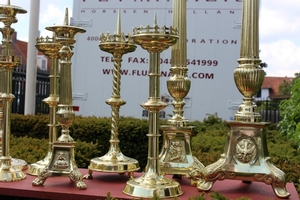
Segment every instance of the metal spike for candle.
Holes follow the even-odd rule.
[[[0,91],[1,108],[0,109],[1,114],[2,148],[2,154],[0,158],[0,181],[6,182],[11,181],[17,181],[25,179],[26,175],[22,171],[24,163],[25,162],[25,166],[27,166],[26,162],[18,159],[12,159],[9,153],[10,147],[11,119],[11,106],[12,102],[15,97],[12,93],[12,70],[21,64],[21,57],[13,55],[13,52],[11,47],[12,39],[12,34],[14,33],[14,29],[10,27],[12,23],[16,23],[18,21],[16,17],[17,14],[23,14],[28,12],[20,7],[10,5],[10,1],[8,1],[6,5],[0,5],[0,21],[4,23],[4,27],[0,29],[3,36],[2,43],[2,55],[0,55],[1,80]],[[13,165],[13,160],[16,162]]]
[[[121,31],[121,25],[120,12],[118,12],[117,30],[116,34],[112,35],[108,33],[104,36],[103,32],[100,36],[100,42],[99,46],[101,50],[112,54],[113,56],[114,67],[113,70],[113,81],[112,94],[111,98],[106,100],[106,103],[111,106],[112,110],[111,117],[112,121],[111,128],[111,132],[110,147],[108,152],[104,156],[91,159],[88,169],[88,174],[83,177],[89,179],[91,179],[93,171],[103,172],[122,173],[128,172],[129,177],[132,178],[133,176],[133,172],[139,170],[139,164],[137,160],[128,157],[122,154],[119,145],[118,133],[119,121],[119,111],[120,107],[126,103],[120,96],[121,76],[121,71],[122,55],[135,51],[136,45],[134,44],[130,35],[126,36]]]
[[[87,188],[86,184],[82,180],[82,175],[77,166],[75,160],[74,149],[76,143],[70,135],[69,126],[71,126],[73,122],[75,115],[73,110],[72,99],[71,69],[71,58],[73,54],[71,47],[76,41],[74,37],[78,33],[83,33],[86,31],[80,27],[72,26],[68,25],[68,9],[66,8],[65,18],[64,21],[64,25],[60,25],[48,27],[46,29],[55,32],[56,41],[62,46],[58,53],[60,60],[60,94],[59,99],[58,110],[56,113],[56,117],[58,124],[62,126],[61,136],[53,144],[52,156],[48,164],[38,175],[38,176],[32,183],[33,186],[39,186],[43,185],[47,178],[51,176],[69,176],[70,179],[76,183],[76,188],[83,190]]]
[[[55,142],[57,138],[57,127],[58,125],[56,121],[56,114],[59,98],[58,85],[59,87],[58,81],[59,77],[58,72],[58,56],[59,58],[58,51],[62,48],[61,44],[58,43],[57,44],[54,33],[52,38],[48,37],[43,37],[37,38],[36,43],[36,48],[47,56],[51,59],[50,74],[49,76],[50,80],[50,92],[49,97],[45,98],[43,101],[49,105],[49,123],[48,125],[49,129],[48,148],[48,152],[45,158],[35,163],[30,164],[26,174],[34,175],[38,175],[41,171],[44,168],[48,165],[51,160],[52,156],[53,142]]]
[[[159,111],[168,105],[160,99],[160,53],[176,43],[177,39],[178,39],[177,30],[172,27],[168,28],[164,26],[160,28],[157,24],[156,15],[155,15],[153,27],[149,26],[144,27],[134,28],[133,33],[133,40],[144,49],[148,51],[150,55],[149,72],[149,96],[148,100],[140,105],[149,111],[149,133],[147,134],[148,138],[148,159],[144,174],[140,177],[131,179],[127,182],[123,190],[124,193],[133,196],[137,197],[150,198],[157,194],[161,198],[166,198],[178,196],[183,193],[179,183],[173,180],[166,178],[160,169],[158,153],[159,137]]]
[[[163,132],[163,146],[160,154],[161,170],[167,174],[171,174],[183,176],[191,179],[191,185],[196,186],[199,175],[204,166],[197,158],[192,155],[191,147],[190,144],[191,136],[194,126],[188,126],[189,121],[183,116],[183,108],[185,104],[184,100],[190,89],[191,81],[186,76],[188,69],[186,66],[187,61],[186,34],[186,1],[178,0],[173,0],[173,27],[178,28],[178,34],[179,38],[177,43],[172,46],[171,59],[171,66],[170,70],[172,74],[171,78],[167,82],[167,87],[170,94],[174,99],[172,103],[174,107],[173,113],[174,113],[173,117],[167,121],[167,125],[160,126],[160,128]]]
[[[203,169],[202,174],[197,186],[200,191],[207,191],[211,189],[216,180],[232,179],[246,181],[252,181],[263,182],[272,186],[274,193],[280,198],[287,198],[291,195],[286,189],[286,174],[272,164],[268,156],[266,136],[262,131],[266,123],[261,122],[261,116],[256,110],[256,106],[253,97],[260,89],[264,79],[265,74],[263,70],[260,66],[259,51],[259,26],[258,22],[259,14],[259,0],[243,0],[242,5],[242,24],[240,58],[238,61],[239,65],[234,72],[234,78],[236,86],[243,96],[243,103],[239,106],[238,111],[235,115],[234,121],[228,122],[230,126],[230,130],[224,152],[218,161],[207,166]]]

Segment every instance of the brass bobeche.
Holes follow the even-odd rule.
[[[89,179],[91,179],[93,171],[104,172],[119,173],[123,173],[128,172],[129,177],[133,179],[133,172],[139,170],[139,164],[137,160],[128,157],[122,154],[119,145],[118,133],[119,121],[119,113],[120,107],[126,103],[120,96],[121,76],[121,71],[122,55],[132,52],[136,51],[136,46],[133,41],[130,35],[126,36],[121,31],[121,25],[120,12],[118,12],[117,29],[117,33],[112,35],[108,33],[104,36],[103,32],[100,36],[100,42],[99,46],[101,50],[112,54],[113,56],[114,67],[113,70],[113,79],[112,94],[111,98],[106,100],[106,103],[111,106],[112,110],[111,115],[112,122],[111,126],[111,130],[110,147],[108,152],[104,156],[91,159],[88,169],[88,174],[83,177]]]
[[[160,128],[163,132],[163,145],[160,154],[161,169],[164,173],[178,176],[184,176],[191,179],[191,185],[196,186],[198,181],[200,172],[204,167],[204,166],[197,158],[192,155],[191,146],[191,136],[193,132],[193,126],[189,126],[189,121],[183,115],[184,111],[183,108],[185,104],[184,99],[190,90],[191,82],[186,76],[188,70],[187,65],[187,54],[186,31],[187,33],[186,24],[186,1],[178,0],[173,0],[173,27],[178,27],[178,34],[179,38],[177,43],[172,46],[171,57],[171,65],[170,69],[171,73],[171,77],[167,82],[167,87],[170,94],[174,99],[172,103],[174,107],[173,111],[174,115],[167,121],[167,125],[160,126]]]
[[[75,115],[73,110],[72,99],[71,58],[73,54],[71,48],[76,41],[74,37],[78,33],[83,33],[86,31],[79,27],[72,26],[68,25],[68,9],[66,8],[65,18],[64,21],[64,25],[57,25],[49,27],[46,27],[46,29],[54,32],[57,43],[61,44],[61,48],[58,52],[60,60],[60,89],[58,109],[56,113],[56,117],[58,124],[62,126],[61,136],[53,143],[52,156],[51,161],[47,165],[38,175],[38,176],[32,183],[33,186],[39,186],[43,185],[47,178],[53,175],[56,176],[69,176],[70,179],[76,183],[76,188],[82,190],[87,188],[86,184],[82,180],[82,175],[79,170],[76,164],[75,160],[74,149],[76,144],[74,140],[70,135],[69,127],[72,125]]]
[[[12,39],[12,34],[14,33],[14,29],[10,27],[12,23],[16,23],[18,21],[16,17],[17,14],[22,14],[27,13],[27,11],[17,6],[10,5],[10,1],[8,1],[6,5],[0,5],[0,21],[4,23],[4,27],[0,29],[3,36],[2,41],[2,55],[0,55],[0,66],[1,70],[0,77],[1,81],[0,88],[0,108],[2,140],[2,155],[0,158],[0,181],[6,182],[24,180],[26,177],[22,170],[26,168],[27,164],[24,160],[12,159],[9,153],[10,147],[11,120],[11,104],[15,97],[12,93],[12,70],[21,64],[21,56],[14,56],[13,51],[11,47]],[[13,160],[14,160],[16,165],[13,164]]]
[[[243,0],[242,5],[242,21],[241,40],[240,59],[238,59],[239,66],[234,72],[234,79],[238,89],[244,96],[244,101],[240,106],[237,113],[234,118],[234,121],[228,122],[230,128],[225,147],[224,152],[218,161],[205,167],[202,172],[202,177],[199,181],[197,186],[200,191],[207,191],[211,189],[215,181],[219,180],[230,179],[240,180],[249,182],[253,181],[262,182],[268,185],[271,185],[277,197],[282,198],[287,198],[291,195],[286,189],[286,175],[279,169],[273,165],[268,154],[266,136],[262,129],[267,123],[261,121],[260,114],[256,112],[256,106],[253,101],[253,97],[262,85],[265,73],[260,66],[259,51],[259,26],[258,22],[259,14],[259,0]]]
[[[48,152],[45,158],[35,163],[30,164],[26,174],[34,175],[38,175],[41,171],[44,168],[48,165],[51,160],[52,156],[53,142],[55,142],[57,138],[57,129],[58,125],[56,121],[56,115],[57,107],[59,100],[58,80],[59,78],[58,57],[59,59],[58,51],[61,49],[62,45],[56,42],[55,36],[51,37],[38,37],[36,40],[36,49],[42,52],[51,59],[50,74],[49,76],[50,80],[50,92],[49,96],[42,101],[49,105],[49,121],[48,128],[49,126],[48,141]]]
[[[124,193],[133,196],[137,197],[150,198],[157,194],[162,198],[166,198],[178,196],[183,193],[179,183],[173,180],[166,178],[160,169],[158,153],[159,135],[159,116],[158,114],[160,110],[167,106],[167,104],[160,100],[160,53],[176,43],[178,38],[177,29],[173,29],[173,27],[168,28],[165,26],[159,27],[156,22],[156,14],[153,27],[148,26],[144,27],[134,28],[133,33],[133,40],[144,49],[148,51],[150,55],[149,72],[149,96],[148,101],[142,103],[141,106],[149,111],[149,133],[147,134],[148,138],[148,159],[144,174],[140,177],[131,179],[127,182],[123,190]]]

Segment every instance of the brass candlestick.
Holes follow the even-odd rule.
[[[159,111],[168,105],[160,99],[160,53],[176,43],[178,38],[177,31],[172,28],[163,27],[161,28],[157,26],[155,15],[154,23],[154,27],[148,26],[144,27],[134,28],[133,33],[133,40],[144,49],[148,51],[150,55],[149,74],[149,96],[148,101],[141,104],[142,107],[148,110],[149,114],[149,120],[148,149],[148,160],[145,172],[142,176],[138,178],[130,179],[123,190],[124,193],[132,196],[149,198],[157,194],[162,198],[172,197],[181,195],[183,193],[178,182],[172,180],[165,177],[163,173],[160,170],[158,153],[159,137]]]
[[[13,52],[11,47],[12,39],[12,34],[14,33],[14,29],[10,27],[12,23],[16,23],[18,21],[15,15],[26,13],[27,11],[19,7],[10,5],[10,1],[8,1],[7,5],[0,5],[0,21],[4,23],[4,27],[0,29],[3,36],[2,43],[2,55],[0,55],[1,78],[0,92],[0,96],[1,104],[2,108],[0,110],[3,112],[2,117],[2,155],[0,158],[0,181],[6,182],[9,181],[17,181],[25,179],[26,175],[22,171],[23,166],[22,165],[12,165],[12,159],[9,152],[10,148],[11,118],[11,103],[15,97],[12,93],[12,70],[21,64],[21,57],[13,55]],[[21,161],[16,159],[15,162],[17,164]],[[27,165],[26,161],[24,165]]]
[[[244,0],[242,10],[242,24],[241,41],[240,58],[238,61],[239,65],[234,72],[234,79],[237,87],[244,97],[244,102],[240,105],[233,121],[227,123],[231,126],[224,152],[218,161],[204,168],[202,173],[202,177],[199,181],[198,188],[201,192],[210,190],[216,180],[233,179],[247,181],[254,181],[263,182],[272,186],[274,193],[280,198],[288,198],[290,195],[285,188],[286,184],[286,177],[284,173],[273,165],[268,156],[266,136],[262,131],[266,123],[262,122],[259,113],[256,112],[256,106],[253,101],[253,97],[261,87],[265,74],[262,68],[260,67],[258,30],[259,0]]]
[[[58,124],[62,127],[61,135],[53,145],[52,156],[51,160],[47,166],[41,171],[36,179],[32,183],[33,186],[39,186],[43,185],[47,178],[51,176],[68,176],[72,181],[76,182],[76,188],[82,190],[86,189],[86,184],[82,180],[82,175],[78,169],[75,161],[74,154],[75,143],[73,139],[69,133],[69,126],[72,125],[75,115],[73,110],[72,99],[71,69],[71,58],[73,54],[71,47],[76,41],[74,38],[77,33],[83,33],[86,31],[80,27],[70,26],[68,24],[68,8],[66,11],[64,25],[47,27],[46,29],[55,32],[56,41],[63,46],[58,53],[60,58],[60,94],[59,101],[58,110],[56,114]]]
[[[170,69],[172,76],[167,82],[167,87],[170,94],[174,99],[172,103],[174,107],[172,118],[168,120],[168,124],[160,127],[163,132],[163,146],[160,154],[161,170],[167,174],[181,175],[191,179],[191,185],[196,186],[199,175],[204,166],[196,157],[192,156],[191,146],[190,145],[191,136],[194,126],[188,126],[189,121],[183,116],[184,111],[183,108],[185,104],[184,99],[190,90],[191,82],[186,76],[188,69],[186,65],[187,61],[186,34],[186,1],[178,0],[173,0],[173,27],[178,27],[178,34],[179,38],[177,43],[172,46],[171,57],[171,67]]]
[[[59,77],[58,72],[58,56],[59,58],[58,51],[61,49],[62,45],[56,42],[55,35],[51,38],[47,36],[48,37],[43,37],[37,38],[36,43],[36,48],[47,56],[51,59],[50,74],[49,76],[50,80],[50,92],[49,97],[45,98],[43,101],[49,105],[49,125],[48,123],[49,131],[49,139],[48,152],[45,158],[37,162],[30,165],[27,171],[27,174],[34,175],[38,175],[41,171],[44,168],[48,165],[51,160],[52,156],[53,142],[55,142],[57,138],[57,128],[58,124],[56,122],[56,114],[58,102],[59,101],[58,82]]]
[[[121,31],[121,27],[120,12],[118,12],[117,33],[112,35],[108,33],[104,36],[103,32],[100,36],[100,42],[99,46],[101,50],[112,54],[113,56],[114,67],[113,70],[113,81],[112,94],[111,98],[106,100],[106,103],[111,106],[112,110],[112,117],[111,132],[110,147],[108,152],[104,156],[92,159],[88,168],[88,174],[83,178],[91,179],[93,171],[105,172],[122,173],[128,172],[129,177],[132,178],[133,176],[133,172],[139,170],[139,164],[137,160],[128,157],[122,154],[119,145],[118,133],[119,119],[119,113],[120,107],[126,103],[120,96],[121,76],[121,71],[122,55],[135,51],[136,45],[134,44],[130,35],[126,36]]]

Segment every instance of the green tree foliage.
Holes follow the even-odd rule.
[[[293,83],[293,85],[291,89],[291,95],[290,99],[283,100],[280,104],[280,115],[281,115],[283,119],[278,123],[278,127],[281,134],[286,135],[291,138],[296,139],[299,143],[300,141],[300,90],[300,80],[298,77]]]
[[[285,80],[283,80],[283,81],[278,87],[278,93],[281,95],[287,95],[291,93],[292,83],[293,82],[289,82]]]

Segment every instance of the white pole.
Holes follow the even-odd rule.
[[[24,115],[31,114],[35,114],[36,88],[37,63],[36,61],[37,59],[37,51],[35,47],[36,42],[36,38],[39,36],[39,32],[38,28],[39,20],[40,0],[31,0],[30,3],[30,9],[29,14],[30,12],[29,33],[28,41],[27,54],[26,75],[25,106]]]

